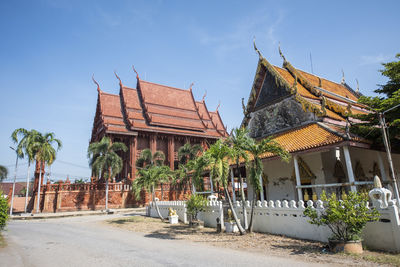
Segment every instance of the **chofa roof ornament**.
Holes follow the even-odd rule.
[[[92,80],[97,86],[97,91],[100,93],[101,90],[99,84],[98,83],[94,78],[94,73],[92,76]]]
[[[281,57],[284,61],[285,63],[286,61],[286,59],[281,50],[280,46],[280,42],[279,41],[278,46],[279,53]]]
[[[132,67],[133,70],[136,74],[136,78],[139,79],[139,77],[138,73],[135,68],[133,64]]]
[[[345,83],[345,75],[343,69],[340,71],[342,71],[342,75],[341,84],[344,85]]]
[[[120,78],[117,74],[115,70],[114,73],[116,77],[119,81],[119,84],[121,88],[123,86]]]
[[[263,57],[260,51],[257,49],[255,41],[255,37],[254,35],[253,42],[254,48],[255,50],[258,54],[260,59],[264,58]]]

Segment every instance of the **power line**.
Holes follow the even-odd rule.
[[[56,161],[63,164],[64,164],[73,166],[87,169],[91,169],[91,168],[87,166],[83,166],[78,164],[73,163],[59,160]]]

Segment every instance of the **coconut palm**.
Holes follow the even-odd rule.
[[[62,146],[62,142],[59,139],[55,138],[55,134],[51,132],[52,133],[45,133],[44,135],[40,133],[35,134],[32,138],[31,142],[29,146],[29,153],[33,153],[35,159],[39,164],[39,175],[37,197],[37,212],[39,212],[40,200],[41,179],[42,173],[42,165],[44,169],[47,163],[49,167],[53,163],[56,158],[56,152],[60,150]],[[52,147],[56,144],[57,148]]]
[[[7,176],[8,175],[8,171],[6,167],[1,165],[0,166],[0,181],[4,180]]]
[[[123,166],[123,162],[120,156],[115,152],[122,151],[126,152],[127,148],[125,144],[120,142],[116,142],[112,143],[109,137],[104,136],[99,142],[94,142],[89,145],[87,155],[89,159],[89,163],[94,173],[98,174],[101,173],[106,179],[105,187],[106,195],[105,209],[108,210],[108,184],[109,180],[113,178],[117,174],[121,172]]]
[[[185,183],[189,182],[189,175],[194,169],[194,161],[199,154],[203,152],[203,150],[201,146],[197,144],[196,145],[192,145],[189,143],[187,143],[178,149],[178,156],[179,166],[176,175],[180,180],[180,183]],[[195,183],[196,182],[192,181],[192,185],[193,187],[192,191],[195,192]]]
[[[23,155],[23,157],[27,156],[28,162],[27,174],[26,183],[25,198],[25,202],[24,211],[27,212],[28,197],[29,189],[29,178],[30,172],[29,174],[31,164],[35,159],[35,153],[33,144],[35,139],[40,133],[35,130],[33,130],[29,131],[23,128],[15,129],[11,136],[13,142],[17,144],[17,151]],[[21,136],[21,138],[19,141],[19,136]]]
[[[151,192],[152,200],[155,205],[158,215],[163,222],[164,219],[160,212],[156,199],[155,194],[155,188],[162,183],[167,182],[173,177],[173,173],[168,166],[162,165],[153,165],[145,168],[138,169],[139,176],[133,181],[132,189],[136,198],[139,199],[141,191],[144,190]]]
[[[248,230],[247,214],[245,202],[245,198],[243,182],[243,177],[241,176],[240,165],[240,159],[244,160],[244,161],[247,166],[249,160],[248,155],[245,149],[247,147],[254,141],[249,137],[247,128],[242,127],[238,128],[232,130],[230,137],[228,137],[227,142],[232,148],[232,158],[235,163],[238,174],[240,185],[240,190],[243,210],[244,228]],[[233,184],[232,187],[233,189]]]
[[[259,142],[255,142],[254,140],[248,144],[247,144],[245,148],[253,158],[250,167],[250,180],[253,187],[253,199],[251,213],[249,228],[249,232],[252,232],[254,220],[254,209],[257,196],[261,190],[261,178],[263,171],[263,165],[261,155],[268,152],[276,155],[280,157],[285,161],[288,162],[290,154],[271,138],[266,138]]]
[[[210,169],[210,174],[215,182],[218,182],[223,185],[224,193],[227,199],[235,221],[239,229],[241,235],[245,235],[246,231],[239,222],[237,215],[235,211],[227,188],[228,188],[229,162],[229,160],[232,156],[232,150],[224,141],[218,140],[217,142],[210,146],[210,148],[204,153],[204,157],[207,159],[208,163],[206,166]]]
[[[155,165],[159,166],[163,165],[163,164],[165,160],[165,156],[163,152],[161,151],[157,151],[153,154],[150,149],[143,149],[139,157],[136,161],[136,165],[139,169],[149,167]]]

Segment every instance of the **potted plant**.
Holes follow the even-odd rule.
[[[228,209],[228,218],[227,222],[223,223],[225,224],[225,232],[230,233],[234,233],[239,231],[239,230],[235,221],[232,216],[232,210],[230,209]]]
[[[190,199],[187,202],[187,211],[190,216],[190,220],[189,223],[191,227],[200,228],[204,226],[204,223],[199,220],[198,220],[197,216],[200,211],[204,211],[207,202],[206,200],[203,196],[199,195],[191,195]]]
[[[371,221],[375,221],[379,219],[379,212],[375,209],[369,209],[367,206],[368,196],[364,193],[351,192],[347,195],[343,193],[342,200],[339,200],[334,193],[328,197],[324,191],[323,191],[320,198],[324,203],[325,208],[321,210],[317,210],[310,206],[305,209],[304,215],[310,218],[310,223],[318,226],[325,225],[332,231],[332,235],[329,239],[329,246],[332,252],[342,252],[362,254],[361,234],[367,222]]]

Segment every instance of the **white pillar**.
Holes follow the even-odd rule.
[[[344,146],[343,148],[345,159],[347,172],[348,174],[348,179],[350,183],[354,183],[355,181],[352,165],[350,155],[348,146]],[[350,187],[352,192],[356,192],[357,191],[355,185],[353,185]]]
[[[380,172],[382,179],[382,181],[388,181],[385,169],[385,166],[384,166],[382,157],[379,151],[377,151],[378,163],[378,167],[379,165]]]
[[[231,176],[232,192],[232,199],[234,203],[236,200],[235,192],[235,188],[234,177],[233,168],[231,168]]]
[[[296,186],[301,186],[301,179],[299,170],[298,161],[298,156],[296,155],[293,156],[295,172],[296,180]],[[301,200],[303,200],[302,190],[301,188],[297,188],[298,198],[299,202]]]
[[[260,199],[262,203],[265,199],[264,198],[263,182],[262,179],[262,173],[259,178],[260,186],[261,184],[260,191]]]

